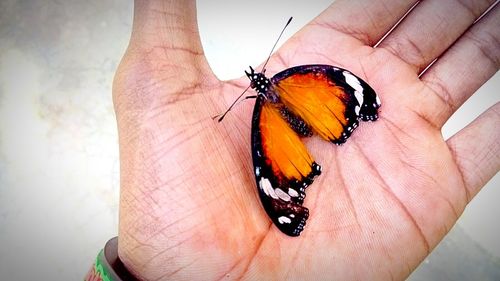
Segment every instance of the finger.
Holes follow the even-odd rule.
[[[480,190],[500,169],[500,103],[497,103],[480,116],[470,124],[448,140],[447,143],[462,175],[468,200],[469,202]]]
[[[196,4],[194,0],[136,0],[134,6],[134,17],[132,33],[129,50],[135,50],[155,56],[155,59],[164,59],[170,62],[170,65],[187,67],[192,66],[207,66],[205,60],[198,30],[196,12]]]
[[[433,120],[434,125],[439,128],[443,125],[456,110],[482,85],[500,69],[500,47],[499,49],[500,35],[500,6],[497,5],[468,31],[440,58],[420,77],[426,90],[421,92],[424,96],[421,100],[421,111],[427,120]]]
[[[420,73],[423,69],[450,46],[476,20],[491,4],[494,0],[477,1],[477,0],[431,0],[427,1],[422,1],[403,21],[395,30],[388,35],[380,45],[413,67],[416,73]]]
[[[356,1],[350,0],[336,1],[314,21],[315,24],[322,25],[348,35],[355,37],[364,44],[373,46],[398,22],[400,18],[404,16],[418,1],[414,0],[395,1],[387,0],[365,1],[361,0]]]

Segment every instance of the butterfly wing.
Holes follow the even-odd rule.
[[[291,236],[299,236],[309,215],[308,209],[302,206],[306,187],[311,184],[315,177],[321,173],[321,167],[316,164],[299,137],[309,137],[314,132],[323,138],[337,144],[344,143],[358,125],[358,120],[373,121],[377,119],[380,102],[372,88],[365,82],[347,70],[327,65],[305,65],[291,68],[277,74],[271,80],[271,92],[263,92],[258,95],[254,109],[252,124],[252,152],[255,176],[260,198],[265,210],[275,225],[284,233]],[[258,83],[260,74],[252,78]]]
[[[301,141],[297,132],[293,130],[284,118],[283,112],[279,104],[271,103],[262,96],[258,96],[254,109],[252,124],[252,152],[255,176],[260,198],[265,210],[273,222],[281,231],[290,236],[299,236],[309,215],[308,209],[302,206],[306,188],[321,171],[320,166],[316,164]]]
[[[314,132],[324,139],[337,144],[343,144],[358,125],[358,119],[365,121],[374,121],[378,119],[378,109],[380,105],[380,101],[372,88],[364,81],[352,73],[344,69],[328,65],[304,65],[287,69],[275,75],[271,80],[275,90],[278,94],[281,102],[293,113],[311,127]]]

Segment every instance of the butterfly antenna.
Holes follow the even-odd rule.
[[[271,56],[276,46],[283,34],[285,30],[290,23],[294,17],[290,17],[280,33],[269,54],[262,68],[262,72],[265,72],[265,67],[270,59]],[[221,122],[228,112],[236,105],[243,95],[247,92],[250,87],[250,84],[238,97],[223,114],[216,115],[212,117],[213,120],[219,117],[217,122]],[[253,69],[250,67],[252,69],[252,73],[253,73]]]
[[[250,87],[250,84],[238,97],[222,115],[220,114],[212,117],[213,120],[219,117],[218,122],[221,122],[226,115],[237,103],[243,95],[247,92]]]
[[[292,21],[293,17],[290,17],[286,24],[285,25],[277,39],[272,48],[262,68],[262,72],[265,72],[265,67],[270,59],[271,56],[276,46],[284,32],[287,27],[290,23]]]

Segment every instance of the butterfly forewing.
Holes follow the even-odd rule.
[[[344,143],[358,125],[358,117],[371,121],[378,119],[377,109],[380,105],[373,90],[362,80],[347,70],[327,65],[309,65],[290,68],[274,76],[271,80],[275,90],[279,96],[281,102],[291,111],[304,120],[306,124],[310,125],[313,131],[324,139],[337,144]]]

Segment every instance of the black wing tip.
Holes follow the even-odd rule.
[[[349,125],[344,127],[344,129],[340,137],[336,139],[331,139],[330,142],[334,143],[332,144],[340,145],[344,144],[351,136],[355,129],[359,126],[359,122],[356,120]]]
[[[311,172],[303,179],[301,183],[302,185],[306,184],[304,187],[311,185],[317,176],[321,175],[322,171],[322,167],[318,164],[315,162],[314,161],[311,165]]]
[[[313,162],[311,166],[312,168],[312,170],[310,176],[313,177],[319,176],[322,172],[322,167],[320,165],[315,162]]]
[[[275,224],[280,231],[288,236],[292,237],[296,237],[300,236],[300,235],[304,229],[306,224],[306,222],[309,216],[308,209],[304,208],[305,212],[302,215],[302,216],[298,222],[294,223],[293,227],[288,227],[284,225],[280,225],[279,223],[275,223]]]
[[[360,114],[360,119],[366,122],[372,122],[378,120],[379,116],[378,113],[375,113],[371,114]]]

